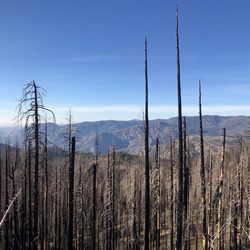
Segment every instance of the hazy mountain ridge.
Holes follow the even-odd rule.
[[[143,130],[143,122],[139,120],[123,121],[108,120],[108,121],[87,122],[75,123],[74,125],[75,135],[77,139],[77,148],[86,152],[94,152],[95,141],[97,131],[98,131],[99,141],[99,151],[102,153],[106,153],[108,148],[113,145],[119,150],[128,152],[132,154],[137,154],[143,152],[143,143],[144,139]],[[205,140],[212,144],[218,144],[221,138],[223,128],[226,127],[228,137],[232,142],[232,137],[236,137],[238,135],[246,135],[250,129],[250,116],[213,116],[203,116],[203,123]],[[156,135],[160,135],[161,144],[165,144],[169,141],[170,133],[176,138],[178,134],[177,117],[172,117],[174,118],[153,120],[149,121],[150,146],[154,148]],[[58,146],[66,148],[65,143],[66,137],[67,125],[57,125],[49,124],[48,126],[49,136],[51,143]],[[0,143],[6,143],[6,137],[9,136],[9,139],[13,144],[17,139],[20,143],[22,140],[22,129],[17,129],[15,133],[13,128],[0,128]],[[187,127],[187,135],[196,142],[199,135],[199,117],[186,117]]]

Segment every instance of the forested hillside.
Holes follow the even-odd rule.
[[[73,135],[77,136],[76,147],[77,149],[86,153],[93,153],[96,138],[96,134],[98,131],[99,145],[99,152],[102,154],[106,154],[110,145],[116,145],[117,151],[121,151],[136,155],[142,154],[143,150],[143,121],[138,120],[122,121],[109,120],[107,121],[73,123]],[[228,139],[229,145],[234,144],[236,137],[240,135],[244,136],[245,140],[249,140],[248,136],[250,128],[250,117],[246,116],[219,116],[208,115],[203,116],[204,132],[205,141],[209,142],[209,146],[220,146],[221,132],[224,127],[227,129]],[[149,123],[149,141],[152,151],[155,149],[156,137],[159,136],[161,144],[166,145],[170,142],[170,133],[175,140],[178,137],[177,118],[150,120]],[[56,125],[48,122],[48,136],[50,139],[51,145],[55,145],[62,149],[66,149],[67,147],[64,142],[64,135],[68,125]],[[4,143],[8,140],[13,146],[17,141],[20,145],[24,139],[24,128],[18,127],[7,127],[1,128],[0,126],[0,142]],[[194,144],[199,143],[199,116],[192,117],[186,117],[187,131],[190,141]],[[41,129],[44,130],[44,124],[41,124]]]

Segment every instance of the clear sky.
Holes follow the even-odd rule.
[[[166,118],[177,115],[175,40],[175,6],[179,3],[180,23],[180,40],[184,115],[197,115],[198,78],[202,78],[203,94],[204,114],[234,115],[239,114],[250,115],[250,35],[249,31],[250,15],[250,2],[246,0],[211,0],[207,1],[193,0],[186,1],[146,0],[132,0],[120,1],[114,0],[98,1],[76,0],[72,1],[60,0],[14,0],[0,2],[0,125],[7,125],[15,115],[15,108],[21,96],[23,85],[33,79],[48,91],[44,101],[46,106],[55,111],[58,122],[63,122],[70,106],[75,121],[110,119],[126,120],[131,119],[141,119],[144,100],[144,60],[143,56],[144,36],[148,37],[149,62],[150,118]]]

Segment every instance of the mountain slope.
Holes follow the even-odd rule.
[[[117,121],[111,120],[109,121],[85,122],[74,124],[75,135],[77,139],[77,148],[86,152],[94,152],[95,138],[98,130],[99,144],[99,149],[101,153],[106,153],[108,148],[114,144],[118,150],[125,151],[134,154],[143,153],[143,142],[144,138],[143,131],[143,122],[139,120],[123,121]],[[221,138],[223,128],[226,127],[228,137],[232,142],[232,137],[236,137],[238,135],[246,135],[250,129],[250,117],[246,116],[204,116],[203,119],[205,140],[212,144],[218,144]],[[166,144],[169,140],[170,133],[177,138],[178,133],[177,126],[177,117],[167,119],[151,120],[149,124],[149,133],[150,137],[149,142],[151,147],[154,147],[156,136],[159,135],[161,139],[161,144]],[[67,130],[67,125],[63,125],[53,126],[53,124],[48,124],[49,135],[51,143],[65,148],[65,142]],[[199,117],[187,117],[187,130],[188,134],[193,140],[197,140],[199,135]],[[13,144],[17,137],[20,142],[23,134],[19,128],[15,134],[13,128],[0,128],[0,142],[6,142],[6,138],[9,134],[9,139]]]

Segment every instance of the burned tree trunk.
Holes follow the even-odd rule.
[[[7,211],[9,204],[9,195],[8,184],[9,166],[9,146],[6,146],[5,164],[5,180],[5,208]],[[5,250],[8,250],[9,248],[9,215],[7,215],[6,218],[4,231],[5,245]]]
[[[85,217],[84,210],[84,195],[83,197],[84,191],[84,184],[82,178],[82,167],[80,168],[81,182],[81,242],[80,246],[81,244],[81,249],[84,249],[84,239],[85,233],[84,235],[85,220],[84,215]]]
[[[55,210],[54,215],[55,213],[54,217],[55,221],[54,222],[54,230],[55,228],[54,237],[54,241],[55,249],[58,249],[58,178],[57,169],[56,167],[55,186],[55,208],[54,208]],[[73,171],[74,173],[74,170]]]
[[[213,194],[213,163],[211,151],[209,149],[209,228],[208,232],[209,238],[209,249],[211,249],[211,243],[212,235],[214,235],[214,211],[213,198],[212,200]]]
[[[179,181],[178,186],[178,193],[177,212],[177,227],[176,248],[178,249],[182,249],[183,237],[183,141],[182,120],[182,106],[181,89],[180,68],[179,44],[179,36],[178,15],[178,9],[177,7],[176,14],[176,38],[177,60],[177,81],[178,103],[178,122],[179,144],[179,162],[178,166],[179,170],[178,177]]]
[[[106,249],[110,249],[111,247],[110,233],[111,229],[110,230],[111,224],[111,214],[110,210],[111,204],[111,189],[110,172],[110,154],[108,149],[107,158],[107,184],[106,182],[107,187],[106,188],[107,190],[105,196],[107,197],[105,197],[107,201],[105,203],[105,217],[106,231],[105,235],[106,239],[104,240],[106,240],[105,245],[106,243]]]
[[[159,140],[159,136],[157,136],[156,141],[155,161],[155,165],[152,172],[152,200],[153,206],[152,210],[153,218],[153,230],[152,235],[153,233],[153,240],[152,238],[153,244],[153,248],[157,248],[155,249],[158,250],[160,247],[160,163]]]
[[[28,203],[29,209],[29,220],[28,225],[29,223],[28,229],[29,227],[29,234],[28,232],[29,238],[29,250],[33,249],[32,248],[33,231],[32,230],[32,188],[31,165],[32,164],[31,159],[31,142],[29,138],[28,147],[28,180],[29,200],[29,205]]]
[[[45,164],[45,194],[44,211],[44,215],[45,219],[44,220],[45,224],[44,231],[44,244],[45,250],[49,249],[48,248],[48,196],[49,192],[48,177],[48,134],[47,127],[47,123],[46,121],[45,128],[45,139],[44,146]]]
[[[75,137],[72,137],[72,145],[70,158],[69,171],[69,189],[68,193],[69,197],[69,216],[68,233],[68,248],[69,250],[73,250],[73,227],[74,209],[74,177],[75,159]]]
[[[39,206],[38,201],[39,203],[39,185],[38,181],[39,173],[39,123],[38,104],[38,98],[37,87],[35,83],[35,81],[33,81],[34,95],[34,107],[35,105],[34,112],[34,118],[35,122],[34,126],[35,132],[34,138],[35,136],[35,169],[34,192],[34,224],[33,235],[34,233],[33,246],[34,250],[38,248],[38,219],[39,215],[38,210]]]
[[[18,231],[19,223],[18,210],[17,206],[17,202],[18,201],[14,200],[13,207],[14,212],[13,210],[14,234],[14,244],[13,249],[19,250],[19,229]],[[15,155],[15,162],[13,166],[12,166],[10,178],[12,181],[12,197],[14,198],[16,195],[16,188],[15,173],[17,169],[18,165],[20,161],[19,156],[19,150],[17,145],[16,144]]]
[[[63,207],[62,198],[62,175],[60,170],[59,173],[59,203],[58,201],[59,205],[59,212],[58,229],[59,229],[58,236],[58,249],[60,250],[62,247],[62,230],[63,232],[62,223],[62,205]]]
[[[189,166],[187,156],[188,158],[187,145],[187,134],[186,119],[184,116],[183,127],[183,137],[184,141],[183,146],[184,151],[183,172],[183,200],[184,212],[183,216],[184,222],[184,234],[185,232],[184,239],[184,249],[186,250],[188,249],[190,244],[189,233],[189,220],[188,216],[189,202]]]
[[[21,223],[20,227],[21,233],[21,249],[26,249],[27,230],[27,168],[28,164],[27,149],[27,142],[25,142],[25,148],[24,170],[24,174],[22,182],[22,193],[21,216]]]
[[[38,241],[40,240],[38,234],[39,226],[39,166],[41,141],[41,136],[42,134],[40,130],[40,124],[42,117],[40,114],[40,111],[49,112],[52,114],[54,122],[55,121],[55,117],[52,111],[46,108],[43,104],[43,90],[38,86],[34,80],[26,85],[23,91],[23,95],[19,103],[18,115],[17,117],[18,121],[26,120],[25,122],[27,141],[29,138],[32,142],[34,158],[34,171],[33,194],[33,210],[32,208],[33,216],[33,223],[32,234],[33,238],[31,239],[34,250],[38,249]]]
[[[40,224],[39,232],[40,230],[39,235],[40,245],[40,249],[44,249],[44,229],[45,225],[44,220],[44,192],[42,192],[40,196],[41,197],[40,200],[42,205],[41,206],[40,211],[41,217],[39,225]],[[42,172],[41,181],[41,189],[44,190],[44,185],[45,187],[44,180],[44,175]]]
[[[147,40],[145,37],[145,219],[144,240],[144,248],[145,250],[149,250],[149,244],[150,224],[150,181],[149,152],[149,131],[148,110],[148,79],[147,58]]]
[[[95,250],[96,248],[96,204],[96,175],[97,167],[97,163],[95,163],[92,165],[93,177],[93,190],[92,211],[92,247],[91,249]]]
[[[203,248],[206,250],[208,249],[208,242],[207,227],[207,223],[206,214],[207,216],[206,207],[206,185],[205,166],[204,147],[203,131],[202,112],[201,90],[201,83],[199,80],[199,111],[200,131],[200,171],[201,187],[202,207],[202,223],[203,243]]]
[[[170,249],[174,249],[174,169],[173,152],[173,146],[172,135],[170,138],[170,174],[170,210]]]
[[[219,198],[218,203],[218,211],[217,215],[218,221],[217,229],[218,241],[218,250],[223,250],[222,243],[222,231],[223,213],[223,196],[224,178],[224,174],[225,152],[226,134],[226,130],[227,129],[223,128],[223,140],[222,155],[222,159],[220,167],[219,183],[218,198]]]
[[[242,205],[243,196],[242,198],[243,182],[242,184],[243,178],[243,150],[243,142],[241,137],[240,139],[240,149],[238,162],[236,170],[236,180],[234,200],[234,205],[233,203],[234,211],[234,218],[232,223],[233,225],[233,243],[234,249],[242,249],[242,226],[243,220],[242,215],[243,203]]]
[[[111,182],[112,193],[111,210],[111,236],[112,248],[110,249],[115,249],[115,225],[116,221],[115,214],[115,161],[116,155],[115,150],[115,146],[113,146],[112,155],[112,165]]]

